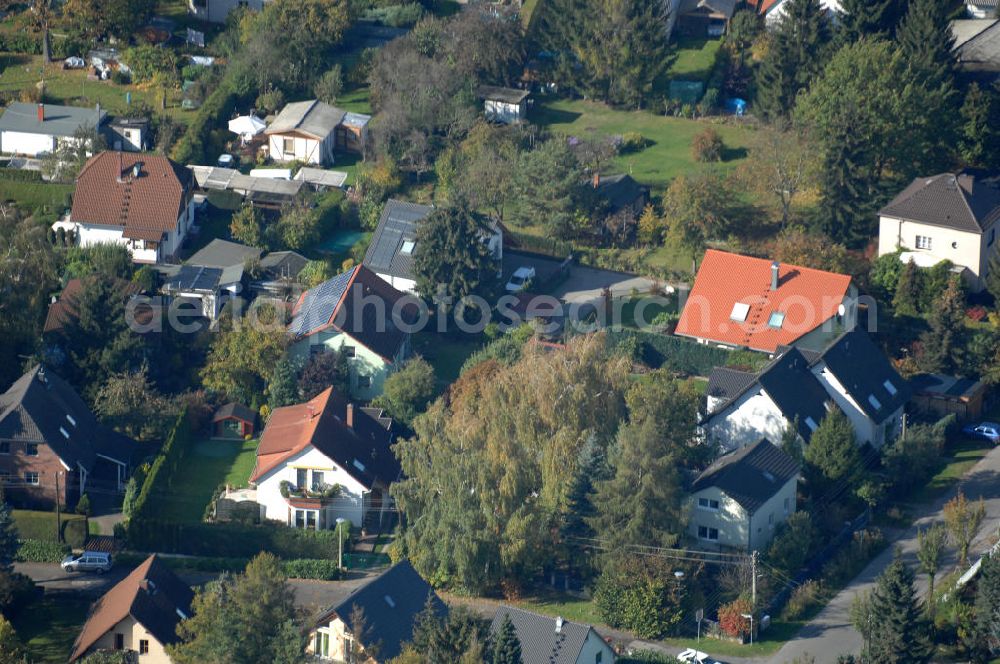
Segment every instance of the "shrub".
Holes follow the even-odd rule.
[[[365,19],[376,21],[391,27],[408,27],[417,23],[422,17],[424,13],[423,5],[417,3],[408,3],[371,8],[365,14]]]
[[[72,551],[69,545],[57,543],[52,541],[47,541],[31,539],[21,539],[19,548],[14,560],[21,562],[34,562],[57,563],[62,561],[64,557]]]
[[[789,598],[782,614],[782,619],[786,621],[795,621],[801,619],[813,608],[821,603],[822,599],[822,587],[821,583],[815,580],[809,580],[794,589]]]
[[[745,614],[750,613],[752,607],[750,601],[744,597],[740,597],[733,601],[720,607],[718,614],[719,622],[719,626],[723,633],[730,637],[743,639],[750,634],[750,624],[748,619],[741,617]]]
[[[206,163],[206,148],[214,148],[212,141],[212,131],[219,123],[223,122],[236,106],[237,96],[228,80],[223,80],[215,90],[208,97],[198,110],[196,115],[184,135],[175,145],[171,155],[174,160],[182,164],[197,163]]]
[[[151,496],[170,496],[170,483],[178,471],[192,439],[186,411],[181,411],[160,452],[157,456],[146,475],[138,495],[131,509],[130,522],[133,518],[140,520],[156,515],[156,506],[151,503]]]
[[[652,368],[665,368],[682,374],[707,376],[715,366],[729,366],[732,361],[760,362],[767,358],[759,354],[738,355],[727,350],[701,344],[676,337],[646,331],[623,329],[606,331],[606,337],[610,347],[628,350],[633,361],[641,362]]]
[[[86,493],[81,496],[76,506],[76,513],[82,515],[90,517],[92,511],[89,497]]]
[[[624,153],[638,152],[645,148],[648,143],[647,139],[639,132],[627,132],[621,136],[622,138],[620,146],[620,151]]]
[[[886,545],[885,537],[878,528],[861,530],[855,533],[849,545],[843,548],[823,567],[822,576],[826,584],[832,586],[840,586],[856,576],[868,563],[874,555]]]
[[[285,104],[285,97],[283,92],[279,89],[273,88],[259,95],[256,101],[256,105],[259,110],[263,110],[269,113],[275,112],[281,109]]]
[[[706,91],[702,98],[701,105],[705,113],[709,113],[719,107],[720,93],[719,88],[713,87],[709,87]]]
[[[291,578],[326,580],[336,580],[340,578],[340,571],[336,560],[318,559],[297,559],[282,561],[282,568],[285,574]]]
[[[291,528],[280,524],[268,523],[253,525],[237,523],[172,523],[143,518],[132,520],[127,529],[129,547],[139,551],[154,551],[197,556],[250,558],[262,551],[269,551],[284,559],[334,559],[338,555],[336,530],[315,531]]]
[[[685,586],[675,581],[671,570],[664,569],[666,561],[632,557],[608,562],[597,581],[594,593],[594,601],[605,621],[612,627],[628,629],[643,638],[660,639],[673,632],[683,617],[683,605],[685,598]]]
[[[334,104],[341,93],[343,89],[343,72],[340,64],[335,64],[332,68],[323,74],[316,83],[314,87],[314,93],[316,98],[329,104]]]
[[[724,148],[724,144],[722,138],[714,128],[708,127],[694,137],[692,145],[692,152],[696,161],[703,162],[714,162],[721,161]]]
[[[132,79],[136,82],[143,82],[151,80],[158,74],[169,79],[176,77],[178,63],[176,54],[172,49],[162,48],[146,45],[142,45],[128,49],[123,55],[123,60],[132,73]]]

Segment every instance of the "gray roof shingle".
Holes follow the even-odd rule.
[[[1000,218],[1000,175],[968,169],[956,174],[947,173],[916,179],[880,211],[881,215],[941,226],[967,232],[980,233]]]
[[[493,635],[499,630],[505,616],[509,616],[521,645],[523,664],[577,664],[583,646],[593,627],[564,620],[557,634],[556,629],[557,619],[505,605],[498,608],[491,624],[490,631]]]
[[[727,402],[741,394],[756,381],[758,375],[754,372],[742,371],[725,367],[716,367],[710,374],[706,391],[707,395],[723,400]]]
[[[271,124],[265,131],[266,134],[278,134],[288,132],[297,132],[309,135],[321,140],[333,132],[344,119],[347,112],[318,100],[287,103]]]
[[[433,211],[433,207],[390,199],[385,205],[363,262],[365,266],[378,273],[413,280],[413,248],[408,254],[402,251],[404,242],[415,242],[419,223]]]
[[[760,385],[789,421],[798,421],[798,432],[806,442],[811,438],[813,429],[809,425],[809,420],[818,425],[828,412],[826,406],[830,398],[826,391],[809,369],[809,363],[798,349],[793,348],[777,358],[762,371],[756,382]]]
[[[724,455],[716,460],[694,480],[690,491],[695,492],[711,487],[718,488],[752,514],[763,505],[789,481],[799,475],[800,467],[794,459],[766,439]]]
[[[13,102],[6,109],[0,119],[0,131],[8,131],[64,137],[73,137],[76,132],[83,128],[95,128],[106,120],[107,114],[103,110],[99,112],[96,108],[43,104],[44,120],[38,121],[38,104],[18,102]]]
[[[216,238],[189,258],[186,263],[190,265],[209,267],[224,268],[234,266],[243,266],[245,261],[249,258],[260,258],[262,253],[260,248],[252,247],[238,243]]]
[[[851,397],[873,421],[879,424],[883,423],[910,399],[912,392],[910,385],[902,378],[867,333],[862,330],[855,330],[843,334],[823,352],[819,359],[836,377]],[[889,390],[886,384],[892,385],[893,391]],[[871,401],[873,396],[877,404]]]
[[[964,69],[978,71],[1000,71],[1000,20],[994,19],[980,19],[982,20],[958,21],[953,22],[953,33],[956,37],[956,44],[954,48],[960,64]],[[974,26],[957,24],[975,24]]]

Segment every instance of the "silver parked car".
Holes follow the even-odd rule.
[[[112,566],[111,554],[104,552],[94,552],[86,551],[77,557],[72,555],[65,557],[61,563],[62,569],[67,572],[94,572],[101,574],[110,570]]]

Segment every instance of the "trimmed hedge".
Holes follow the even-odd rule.
[[[14,560],[21,562],[33,562],[56,563],[61,562],[65,556],[71,552],[71,548],[69,545],[61,544],[51,541],[47,541],[28,539],[19,540],[20,545]]]
[[[716,367],[737,365],[751,369],[757,369],[767,362],[767,356],[762,354],[732,351],[691,341],[674,336],[670,336],[646,331],[622,329],[623,330],[607,330],[607,339],[610,347],[624,350],[632,359],[654,368],[665,368],[682,374],[706,376]]]
[[[336,580],[340,578],[340,572],[336,560],[320,559],[299,559],[282,561],[283,572],[289,577],[293,578],[323,580]]]
[[[158,521],[153,518],[131,519],[128,529],[128,540],[130,548],[140,551],[150,551],[197,556],[236,558],[250,558],[263,551],[268,551],[283,559],[334,559],[337,554],[337,536],[334,530],[315,531],[291,528],[281,524],[266,523],[259,525],[232,523],[175,523]]]
[[[170,494],[172,479],[179,471],[184,458],[192,441],[189,423],[185,408],[179,415],[163,446],[151,466],[148,472],[130,513],[129,529],[134,522],[155,518],[157,498]]]
[[[208,163],[208,158],[214,159],[214,155],[207,154],[206,149],[212,145],[212,133],[230,114],[235,108],[239,99],[230,82],[224,78],[216,89],[208,96],[200,107],[184,135],[173,148],[171,156],[176,161],[182,164],[193,164]]]
[[[58,542],[56,535],[56,512],[25,510],[11,510],[18,531],[19,537],[24,540],[34,540],[54,542]],[[71,547],[80,548],[85,545],[88,535],[88,526],[86,517],[69,513],[63,512],[61,516],[61,531],[63,539]]]
[[[167,566],[174,570],[181,570],[205,572],[242,572],[250,560],[246,558],[207,557],[185,557],[163,556],[161,558]],[[281,561],[283,572],[290,578],[322,580],[336,580],[340,578],[340,571],[335,560],[317,559],[294,559]],[[146,559],[148,555],[129,552],[115,555],[115,563],[127,567],[137,566]]]
[[[43,183],[45,182],[40,171],[26,170],[4,167],[0,169],[0,179],[7,181],[20,182],[32,182]]]

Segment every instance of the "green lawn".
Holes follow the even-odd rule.
[[[574,596],[556,592],[551,592],[532,597],[514,601],[512,603],[527,610],[554,617],[561,616],[569,621],[592,625],[604,623],[595,604],[590,600],[578,598]]]
[[[75,186],[68,184],[61,184],[0,180],[0,201],[14,201],[22,208],[30,212],[40,207],[47,206],[52,212],[61,213],[67,201],[67,196],[72,194]]]
[[[992,445],[985,441],[966,439],[962,439],[950,444],[946,452],[947,456],[946,463],[930,481],[911,496],[911,500],[915,502],[930,502],[942,494],[957,481],[992,449]]]
[[[195,442],[184,466],[184,472],[175,478],[169,496],[163,497],[159,518],[169,521],[182,522],[197,522],[201,520],[215,490],[219,485],[226,484],[238,487],[246,486],[255,463],[257,441],[200,440]]]
[[[73,593],[47,594],[43,598],[20,611],[13,621],[13,625],[19,637],[26,645],[31,661],[35,664],[48,663],[63,663],[67,661],[74,641],[86,619],[90,604],[89,600]]]
[[[744,158],[752,130],[744,127],[710,123],[706,121],[662,116],[645,111],[631,111],[617,110],[595,101],[571,100],[540,96],[529,120],[559,132],[579,137],[585,137],[593,134],[611,136],[638,131],[650,144],[639,152],[619,155],[607,172],[627,172],[640,182],[655,186],[663,186],[675,176],[698,169],[691,152],[691,144],[694,136],[709,126],[713,126],[724,139],[728,158],[721,167],[730,169]]]
[[[669,78],[706,81],[710,76],[715,64],[717,55],[722,43],[720,38],[710,39],[704,38],[682,37],[677,41],[676,58],[672,63],[668,73]]]
[[[484,344],[483,337],[454,338],[448,335],[438,334],[430,327],[412,336],[411,341],[413,353],[422,356],[433,366],[438,383],[442,385],[450,384],[458,378],[461,368],[470,355],[481,348]]]
[[[337,97],[336,101],[336,105],[345,111],[366,114],[372,114],[372,109],[370,99],[370,92],[369,87],[365,86],[356,88]]]

